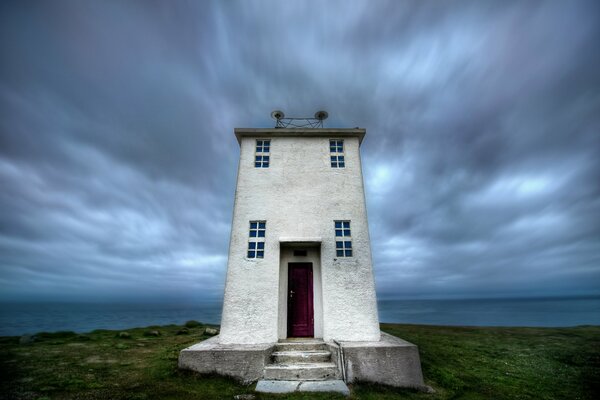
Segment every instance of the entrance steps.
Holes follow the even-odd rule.
[[[271,356],[272,363],[265,366],[264,371],[264,379],[271,380],[304,381],[317,381],[324,380],[339,379],[340,375],[337,366],[331,360],[331,353],[328,347],[322,340],[310,339],[300,340],[296,339],[281,341],[275,345],[275,349]]]
[[[332,355],[326,343],[319,339],[289,339],[278,342],[271,356],[271,363],[265,366],[263,373],[263,379],[257,384],[257,391],[278,392],[273,390],[291,389],[291,391],[339,391],[341,386],[344,394],[348,393],[347,387],[341,379],[341,374],[338,367],[332,360]]]

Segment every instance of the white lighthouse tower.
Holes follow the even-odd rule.
[[[258,129],[237,128],[234,133],[240,146],[240,154],[220,335],[182,351],[179,366],[202,372],[216,372],[249,381],[260,379],[277,381],[368,380],[400,386],[419,386],[423,384],[416,346],[380,332],[378,318],[360,153],[360,147],[366,133],[364,129],[325,129],[322,124],[328,113],[319,111],[314,118],[286,118],[281,111],[273,111],[276,128]]]

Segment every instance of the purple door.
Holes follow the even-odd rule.
[[[313,316],[313,288],[312,263],[288,263],[288,337],[314,337]]]

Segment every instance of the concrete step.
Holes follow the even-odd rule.
[[[327,345],[322,341],[315,341],[305,342],[296,341],[292,342],[280,342],[275,345],[275,351],[279,352],[288,351],[327,351],[328,349]]]
[[[317,381],[324,380],[339,379],[337,366],[330,362],[320,362],[318,363],[280,363],[267,365],[264,370],[264,380],[308,381]]]
[[[260,380],[258,380],[255,391],[265,393],[281,393],[304,392],[336,392],[346,396],[350,396],[350,392],[346,384],[341,380],[313,381],[302,382],[302,381],[261,380]]]
[[[307,351],[276,351],[272,353],[272,358],[274,363],[286,363],[288,364],[302,362],[327,362],[331,360],[331,352],[322,350],[311,350]]]

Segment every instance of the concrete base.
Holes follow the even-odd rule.
[[[379,383],[399,387],[410,387],[422,390],[425,388],[421,368],[420,359],[417,346],[394,336],[381,332],[381,340],[376,342],[340,342],[342,349],[346,383],[358,381]]]
[[[218,336],[215,336],[185,349],[180,352],[178,368],[192,370],[201,373],[214,373],[232,377],[244,383],[250,383],[262,378],[264,367],[270,362],[270,358],[274,348],[275,343],[269,344],[239,345],[241,344],[222,344],[218,343]]]
[[[255,389],[257,392],[270,393],[280,393],[303,392],[336,392],[348,396],[350,392],[346,384],[341,380],[313,381],[289,381],[267,380],[259,380]]]
[[[399,387],[408,387],[424,390],[424,385],[419,355],[417,346],[394,336],[382,332],[380,342],[339,342],[341,349],[334,343],[325,344],[331,351],[331,367],[342,372],[345,382],[350,383],[357,381],[379,383]],[[283,343],[273,343],[249,345],[245,344],[219,344],[217,336],[182,350],[179,357],[179,367],[203,373],[215,373],[235,378],[245,383],[253,382],[265,378],[265,382],[289,382],[288,375],[265,376],[276,345],[294,345]],[[295,392],[301,385],[304,391],[313,383],[304,378],[291,383],[275,385],[276,387],[293,386]],[[335,376],[318,377],[325,380],[315,386],[320,388],[327,386],[327,382],[334,382],[339,378],[336,372]]]

